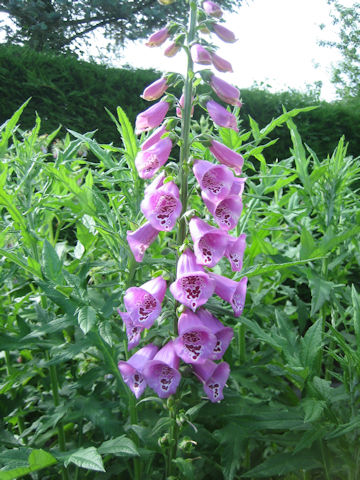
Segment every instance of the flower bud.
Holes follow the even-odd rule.
[[[165,27],[160,30],[152,34],[145,45],[149,47],[156,47],[162,45],[169,36],[169,31],[167,27]]]
[[[237,40],[234,33],[222,25],[218,24],[214,24],[213,26],[213,30],[216,35],[222,40],[227,43],[233,43],[237,41]]]
[[[220,6],[216,3],[212,1],[208,0],[207,0],[203,2],[202,6],[207,15],[218,18],[221,18],[223,14],[223,13]]]
[[[194,62],[203,65],[210,65],[212,64],[211,57],[210,53],[201,45],[199,44],[194,44],[191,48],[191,55]]]

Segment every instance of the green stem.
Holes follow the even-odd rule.
[[[245,326],[242,324],[240,324],[238,329],[238,333],[239,353],[239,359],[241,364],[245,363],[246,359],[246,353],[245,334]]]
[[[331,480],[328,469],[327,461],[326,459],[324,447],[323,442],[324,441],[320,440],[320,445],[322,460],[323,463],[325,476],[326,480]]]

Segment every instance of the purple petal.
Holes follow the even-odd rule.
[[[240,195],[243,193],[246,180],[246,177],[238,178],[235,177],[232,186],[231,185],[230,195]]]
[[[226,128],[230,128],[238,132],[239,130],[237,126],[237,122],[236,117],[227,110],[222,106],[213,100],[209,100],[206,104],[206,107],[210,116],[216,125]]]
[[[241,155],[227,147],[223,144],[215,140],[212,140],[209,149],[211,152],[220,163],[234,169],[237,174],[241,174],[241,171],[244,161],[243,157]]]
[[[224,398],[223,395],[223,389],[225,385],[230,373],[230,369],[229,365],[225,361],[217,365],[212,360],[206,360],[201,364],[192,365],[194,370],[199,379],[203,382],[204,390],[211,402],[215,403],[220,401]]]
[[[167,286],[166,282],[162,276],[158,276],[142,285],[141,289],[142,288],[152,295],[153,295],[161,304],[163,300],[165,295]]]
[[[174,369],[178,370],[179,366],[179,358],[176,352],[174,344],[174,341],[169,341],[163,346],[155,356],[154,359],[165,363]]]
[[[157,230],[148,222],[147,222],[134,232],[128,231],[127,234],[127,241],[136,261],[141,262],[145,253],[147,249],[155,240],[159,234],[159,230]]]
[[[166,176],[165,172],[162,172],[156,176],[149,185],[145,188],[144,193],[144,195],[148,195],[154,192],[159,188],[163,186]]]
[[[214,201],[217,200],[222,199],[229,195],[233,184],[235,180],[235,178],[231,170],[227,167],[223,165],[215,165],[210,162],[202,160],[197,160],[195,163],[193,168],[194,174],[197,179],[202,190],[208,197]]]
[[[243,263],[243,257],[246,246],[246,234],[241,234],[238,238],[234,238],[228,235],[228,243],[227,247],[225,251],[225,255],[229,260],[231,265],[232,271],[241,271]]]
[[[189,311],[187,311],[180,316],[178,323],[179,338],[175,342],[175,348],[178,355],[185,363],[195,363],[200,362],[211,356],[215,347],[217,341],[215,335],[200,322],[196,315]]]
[[[187,248],[181,255],[178,261],[177,268],[177,276],[178,276],[189,273],[196,272],[204,272],[204,268],[196,262],[196,258],[194,254],[191,250],[192,249]]]
[[[233,307],[235,318],[241,315],[243,311],[245,303],[247,283],[248,279],[244,277],[238,282],[214,273],[210,273],[211,278],[215,281],[215,293],[221,298],[229,303]]]
[[[121,312],[119,309],[118,312],[122,319],[125,325],[127,338],[128,340],[128,351],[129,351],[133,348],[135,348],[139,344],[141,337],[141,333],[144,329],[145,328],[134,324],[129,314],[125,312]]]
[[[145,179],[152,178],[155,173],[166,163],[170,154],[172,147],[172,143],[169,137],[161,139],[146,150],[141,150],[137,155],[135,159],[135,164],[139,174],[140,178]]]
[[[216,337],[217,341],[210,358],[213,360],[218,360],[222,358],[230,343],[234,335],[233,329],[230,327],[226,327],[214,316],[208,311],[204,309],[199,309],[197,312],[197,316],[204,326],[208,328]]]
[[[162,136],[166,133],[166,123],[165,123],[155,130],[145,141],[141,146],[141,150],[146,150],[152,146],[160,140]]]
[[[158,102],[139,114],[136,119],[136,123],[135,130],[136,134],[146,131],[159,126],[162,122],[169,108],[169,103],[165,101],[160,101]]]
[[[124,302],[126,309],[129,314],[134,325],[149,329],[161,312],[161,304],[155,297],[142,288],[138,287],[130,287],[126,292],[124,298]]]
[[[144,215],[153,227],[161,231],[168,231],[173,229],[181,212],[182,206],[179,197],[179,192],[178,188],[174,182],[170,181],[157,189],[153,192],[145,196],[144,200],[141,203],[141,209]]]
[[[221,229],[228,231],[234,229],[236,226],[240,217],[242,210],[242,201],[240,197],[235,195],[231,195],[221,200],[214,202],[202,191],[202,196],[203,200],[209,211],[214,217],[214,219]]]
[[[193,217],[189,223],[190,234],[194,243],[194,250],[197,263],[211,267],[215,266],[223,256],[228,243],[228,237],[224,232],[214,227],[209,226],[206,222],[197,217]]]

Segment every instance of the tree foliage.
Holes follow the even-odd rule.
[[[132,40],[145,37],[152,31],[163,26],[168,21],[185,19],[185,0],[180,0],[168,6],[161,5],[155,0],[82,0],[78,1],[66,0],[6,0],[0,2],[0,11],[8,14],[13,23],[13,27],[6,26],[7,41],[12,43],[25,44],[38,51],[50,50],[58,52],[69,50],[79,39],[88,40],[90,33],[101,28],[106,37],[113,39],[118,43],[122,45],[126,39]],[[234,0],[222,0],[222,7],[231,11],[242,2]]]
[[[337,93],[341,98],[360,96],[360,2],[354,2],[351,7],[346,6],[336,0],[328,0],[329,5],[335,7],[332,14],[333,24],[339,27],[339,37],[338,41],[327,41],[321,42],[323,45],[337,48],[341,54],[342,60],[333,69],[332,81],[336,87]]]

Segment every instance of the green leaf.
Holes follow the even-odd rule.
[[[88,448],[82,448],[73,453],[65,460],[64,465],[67,466],[71,463],[75,464],[75,465],[86,469],[98,471],[105,472],[103,464],[102,459],[95,447],[90,447]]]
[[[78,313],[78,322],[81,329],[85,335],[87,334],[96,323],[97,319],[96,318],[96,312],[94,308],[90,306],[85,306],[81,308],[80,309]]]
[[[352,285],[351,289],[351,293],[353,312],[354,329],[355,333],[358,352],[360,352],[360,296],[356,289],[354,285]]]
[[[193,465],[192,464],[192,459],[185,459],[180,457],[173,460],[172,460],[174,464],[176,464],[184,479],[190,479],[195,478],[194,473]]]
[[[42,258],[43,262],[43,270],[45,275],[47,279],[52,280],[56,284],[64,285],[64,278],[62,272],[62,264],[53,246],[45,239],[43,246]]]
[[[29,467],[20,467],[6,471],[0,471],[0,480],[11,480],[19,478],[28,474],[48,467],[58,462],[51,454],[41,449],[31,451],[28,460]]]
[[[308,258],[310,258],[312,253],[315,249],[315,243],[313,237],[309,231],[303,227],[301,233],[301,239],[300,256],[301,260]]]
[[[302,408],[303,408],[305,413],[304,422],[313,422],[319,419],[320,418],[323,411],[326,406],[326,402],[312,398],[305,398],[301,403]]]
[[[300,355],[302,362],[303,366],[309,370],[309,372],[314,372],[316,360],[322,346],[322,319],[318,319],[307,331],[303,338],[301,338],[301,348]]]
[[[133,441],[128,438],[124,435],[107,441],[105,441],[98,449],[99,454],[114,454],[117,456],[139,456],[139,452],[136,446]]]
[[[308,260],[303,260],[291,262],[282,263],[274,264],[262,264],[256,265],[245,270],[241,272],[241,276],[245,276],[250,277],[267,274],[282,269],[300,265],[304,265],[310,261],[310,259],[306,259]],[[316,258],[312,258],[311,261],[318,260],[322,259],[324,257],[320,257]]]
[[[335,283],[325,280],[319,276],[312,270],[307,270],[307,275],[309,280],[309,284],[311,291],[312,298],[311,307],[311,315],[313,315],[321,309],[325,302],[329,301]]]
[[[4,131],[1,136],[0,143],[0,154],[3,154],[6,150],[8,146],[8,141],[25,107],[26,107],[30,100],[30,98],[25,102],[21,105],[21,106],[6,123],[1,126],[1,130],[5,130]]]

